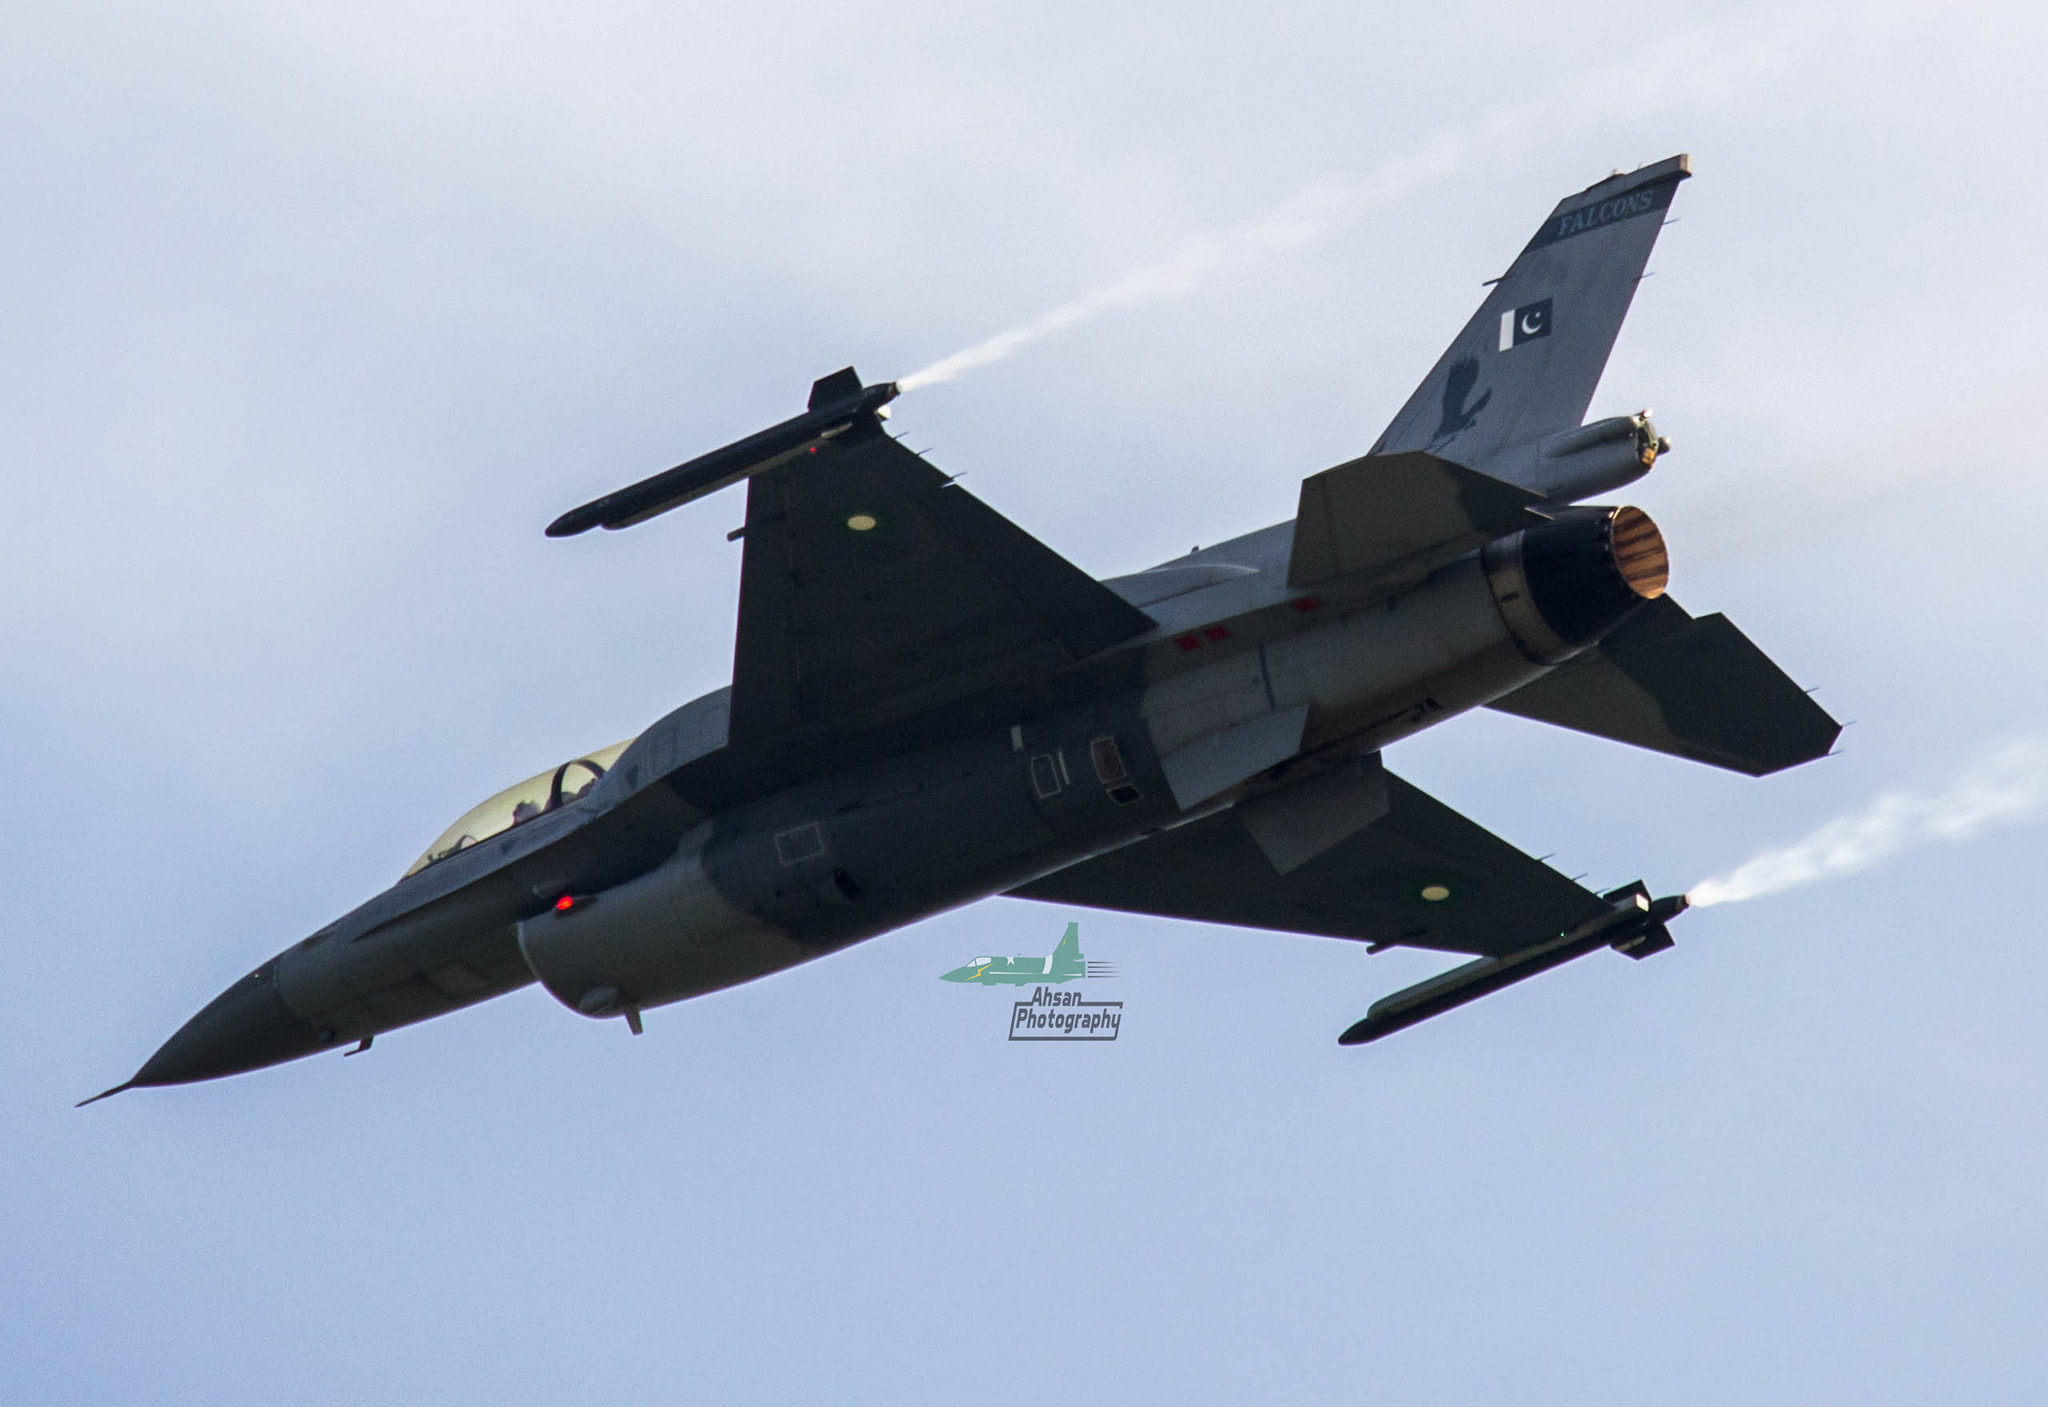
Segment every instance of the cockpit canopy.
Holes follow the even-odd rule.
[[[436,862],[542,814],[572,803],[588,793],[634,740],[629,739],[565,763],[496,794],[461,816],[405,871],[406,878]]]

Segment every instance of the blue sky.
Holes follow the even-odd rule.
[[[2044,1371],[2048,1084],[2034,822],[1910,849],[1858,877],[1690,915],[1653,963],[1597,957],[1360,1051],[1333,1042],[1372,1000],[1438,965],[1424,955],[1122,916],[1080,914],[1088,956],[1117,962],[1128,1016],[1115,1046],[1025,1048],[1000,1040],[1005,994],[936,980],[976,952],[1049,952],[1069,914],[1006,900],[976,905],[762,982],[649,1014],[645,1038],[569,1015],[537,988],[382,1040],[372,1053],[70,1108],[118,1079],[234,976],[389,883],[450,818],[502,785],[621,736],[729,677],[740,502],[721,495],[626,533],[548,542],[539,529],[565,507],[791,412],[826,370],[896,376],[1193,250],[1205,275],[900,401],[896,424],[983,498],[1095,573],[1127,571],[1291,514],[1298,479],[1366,448],[1554,200],[1602,176],[1685,149],[1695,160],[1592,413],[1653,408],[1678,449],[1632,492],[1666,529],[1680,601],[1729,614],[1852,727],[1837,758],[1759,783],[1490,715],[1459,720],[1392,753],[1395,769],[1566,872],[1677,890],[1896,791],[1931,794],[1996,745],[2048,735],[2038,545],[2048,283],[2039,254],[2044,20],[2027,6],[1093,6],[187,5],[176,14],[80,2],[23,9],[0,56],[1,255],[0,745],[14,792],[0,878],[0,1359],[16,1401],[1014,1401],[1068,1393],[1186,1401],[2036,1401]],[[1328,191],[1367,193],[1282,248],[1230,235]]]

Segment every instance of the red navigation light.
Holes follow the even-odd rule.
[[[576,901],[572,895],[564,894],[554,904],[555,911],[566,912],[573,908]]]

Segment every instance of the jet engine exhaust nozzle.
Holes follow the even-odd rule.
[[[1495,541],[1484,548],[1483,561],[1500,613],[1523,652],[1537,663],[1558,664],[1599,640],[1645,602],[1662,596],[1669,580],[1669,559],[1663,536],[1651,518],[1637,507],[1566,509],[1548,522]]]
[[[1661,532],[1646,512],[1632,506],[1623,506],[1614,510],[1609,520],[1609,545],[1615,565],[1626,585],[1638,596],[1645,600],[1656,599],[1664,594],[1669,580],[1669,557]]]

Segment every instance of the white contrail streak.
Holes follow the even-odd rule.
[[[2005,744],[1974,766],[1948,789],[1932,797],[1889,791],[1861,810],[1832,820],[1794,843],[1760,854],[1725,875],[1698,883],[1687,896],[1695,907],[1738,902],[1865,871],[1903,852],[1935,842],[1960,842],[1991,828],[2027,820],[2037,814],[2048,799],[2048,741],[2033,736]]]
[[[1375,202],[1392,203],[1402,192],[1328,181],[1306,187],[1265,216],[1222,230],[1200,234],[1187,241],[1173,257],[1136,271],[1115,282],[898,379],[898,387],[905,391],[957,378],[965,372],[1003,359],[1022,347],[1097,318],[1105,312],[1183,297],[1229,264],[1263,253],[1304,247],[1317,242]]]
[[[1327,180],[1306,186],[1264,216],[1192,237],[1172,256],[896,379],[904,392],[950,380],[1108,312],[1181,298],[1224,269],[1257,256],[1312,245],[1372,212],[1398,206],[1420,191],[1447,181],[1482,157],[1492,164],[1513,161],[1540,141],[1550,147],[1600,123],[1640,121],[1642,96],[1636,85],[1600,81],[1562,81],[1548,86],[1558,97],[1497,111],[1464,126],[1442,130],[1362,180]],[[1658,74],[1660,102],[1714,104],[1737,100],[1744,89],[1793,68],[1826,32],[1820,11],[1792,11],[1767,33],[1743,32],[1738,38],[1710,28],[1690,31],[1603,68],[1603,74]]]
[[[1385,163],[1373,177],[1363,181],[1326,180],[1306,186],[1263,216],[1220,230],[1194,235],[1172,256],[899,379],[897,384],[904,391],[954,379],[970,370],[1005,358],[1020,348],[1113,311],[1181,298],[1224,269],[1264,254],[1311,246],[1371,211],[1396,206],[1417,191],[1451,177],[1466,163],[1476,144],[1473,135],[1442,131],[1403,157]],[[1474,130],[1490,134],[1511,125],[1497,117]]]

